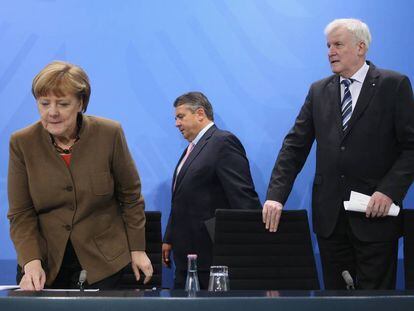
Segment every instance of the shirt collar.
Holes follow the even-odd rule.
[[[202,137],[207,131],[210,128],[214,125],[214,122],[211,122],[208,124],[200,131],[192,142],[195,146],[197,144]]]
[[[354,82],[358,82],[362,84],[363,82],[364,81],[369,69],[369,65],[365,62],[364,63],[361,67],[350,79]],[[341,82],[347,78],[340,77],[340,82]]]

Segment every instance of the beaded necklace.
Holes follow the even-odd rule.
[[[71,146],[68,147],[70,148],[65,149],[61,147],[57,144],[53,135],[49,134],[51,138],[52,143],[56,150],[59,154],[70,154],[72,153],[72,149],[73,147],[80,138],[79,134],[82,124],[82,115],[80,114],[78,114],[77,121],[77,131],[75,140]]]

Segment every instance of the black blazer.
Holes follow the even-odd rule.
[[[367,62],[370,66],[346,132],[342,132],[342,122],[340,110],[340,92],[339,75],[334,75],[313,84],[293,127],[286,137],[272,173],[267,198],[284,204],[291,190],[296,176],[303,166],[313,143],[316,138],[316,169],[313,187],[313,224],[315,233],[323,237],[328,237],[333,231],[344,201],[349,199],[351,189],[369,195],[376,191],[384,193],[400,206],[413,180],[414,170],[414,102],[412,88],[408,78],[396,72],[378,69],[371,63]],[[365,241],[383,241],[392,240],[401,236],[401,217],[366,218],[364,213],[347,212],[351,228],[358,238]]]
[[[214,124],[202,137],[190,154],[177,176],[174,171],[173,185],[176,178],[176,185],[172,195],[171,211],[163,242],[172,244],[176,268],[180,270],[187,270],[187,254],[193,253],[198,254],[198,267],[204,270],[210,267],[212,259],[212,243],[205,226],[204,221],[214,217],[216,209],[253,209],[262,208],[256,193],[250,171],[249,163],[243,146],[236,136],[229,132],[219,130]],[[177,168],[185,154],[185,150],[177,164]]]

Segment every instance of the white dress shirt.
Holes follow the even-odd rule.
[[[365,62],[364,63],[361,67],[351,78],[353,82],[349,87],[352,99],[352,111],[356,110],[354,109],[356,104],[362,88],[363,83],[366,77],[367,73],[369,69],[369,65]],[[345,86],[341,83],[341,102],[342,102],[344,95],[345,90]],[[340,82],[341,82],[347,78],[340,77]]]

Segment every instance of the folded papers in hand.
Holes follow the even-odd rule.
[[[371,197],[367,195],[353,191],[351,191],[350,200],[348,201],[343,201],[345,210],[350,211],[363,212],[365,213],[369,202]],[[400,211],[400,207],[392,203],[388,213],[388,216],[398,216],[398,215]]]

